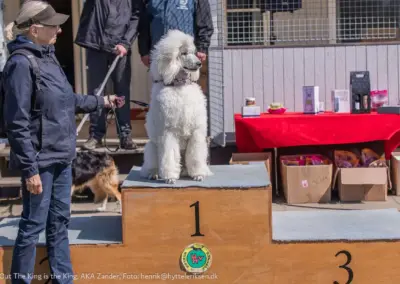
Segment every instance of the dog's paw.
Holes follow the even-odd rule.
[[[98,212],[105,212],[106,208],[102,207],[99,207],[95,210]]]
[[[195,181],[199,181],[200,182],[204,180],[204,176],[200,176],[202,175],[198,176],[194,176],[193,179]]]
[[[176,183],[176,179],[168,178],[170,179],[166,179],[165,182],[165,183],[170,184],[175,184]]]
[[[149,180],[158,180],[159,177],[158,174],[150,174],[148,177]]]

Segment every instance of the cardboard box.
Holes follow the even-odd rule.
[[[232,156],[230,161],[229,164],[248,164],[251,162],[264,162],[266,166],[269,176],[271,184],[273,184],[273,178],[274,176],[272,172],[272,154],[268,152],[258,152],[256,153],[232,153]]]
[[[394,152],[392,153],[391,162],[391,176],[393,189],[395,190],[395,194],[398,196],[400,196],[400,152]]]
[[[331,98],[332,102],[332,108],[334,112],[341,113],[350,113],[350,105],[351,107],[350,100],[350,95],[349,90],[334,90],[333,89]]]
[[[319,87],[317,86],[303,86],[303,112],[306,114],[315,114],[319,112]]]
[[[341,168],[338,177],[338,183],[339,197],[341,201],[349,202],[352,201],[387,201],[388,175],[388,167],[370,167],[368,168]]]
[[[288,166],[283,164],[282,158],[289,156],[281,156],[281,169],[282,183],[285,197],[288,204],[313,203],[327,203],[331,201],[331,192],[333,168],[332,164],[328,165]]]

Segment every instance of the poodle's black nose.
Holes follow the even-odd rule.
[[[199,61],[196,63],[197,67],[201,67],[202,65],[203,64]]]

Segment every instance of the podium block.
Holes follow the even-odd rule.
[[[139,168],[134,167],[122,185],[123,212],[121,216],[97,216],[72,218],[69,230],[73,268],[76,283],[177,283],[196,283],[200,280],[205,283],[276,284],[294,283],[299,284],[348,284],[352,283],[371,284],[400,283],[400,272],[398,261],[400,254],[400,214],[397,209],[348,211],[340,210],[272,211],[271,189],[266,168],[263,163],[245,165],[211,166],[215,175],[202,182],[181,179],[174,185],[168,185],[160,181],[150,181],[139,177]],[[12,249],[17,232],[18,218],[7,218],[0,221],[0,283],[9,283]],[[33,284],[50,283],[43,233],[39,240]]]
[[[225,283],[232,283],[251,259],[252,255],[270,242],[271,191],[267,172],[264,163],[249,165],[212,166],[211,170],[215,175],[206,178],[202,183],[188,179],[179,179],[175,185],[167,185],[162,181],[150,181],[139,177],[140,168],[133,168],[131,172],[122,185],[123,215],[123,242],[133,250],[135,255],[141,261],[135,264],[138,270],[149,274],[167,272],[171,274],[181,274],[188,271],[182,263],[178,263],[186,247],[195,244],[204,245],[212,257],[212,264],[203,275],[218,275],[224,279]],[[232,258],[236,261],[228,260]]]

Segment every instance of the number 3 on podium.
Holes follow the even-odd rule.
[[[346,284],[348,284],[352,283],[353,277],[354,275],[352,269],[348,266],[351,262],[352,258],[351,253],[345,250],[341,250],[343,251],[339,251],[335,256],[336,257],[342,254],[346,255],[347,259],[345,264],[339,266],[339,268],[345,269],[348,273],[348,280],[347,280]],[[340,284],[339,282],[335,281],[334,280],[333,284]]]
[[[344,284],[351,284],[354,277],[354,274],[351,268],[347,266],[351,263],[352,258],[351,254],[347,250],[343,250],[338,252],[334,257],[338,257],[341,253],[345,255],[347,259],[345,263],[339,266],[339,268],[345,269],[348,273],[348,279],[346,283]],[[190,207],[195,207],[195,234],[190,235],[193,237],[196,236],[204,236],[204,235],[200,233],[200,207],[199,209],[200,204],[198,200],[196,202],[190,205]],[[334,281],[333,284],[341,284],[337,281]]]
[[[196,201],[196,202],[190,205],[190,207],[195,207],[195,234],[190,235],[193,237],[196,236],[204,236],[204,235],[200,233],[200,225],[199,208],[199,201]]]

